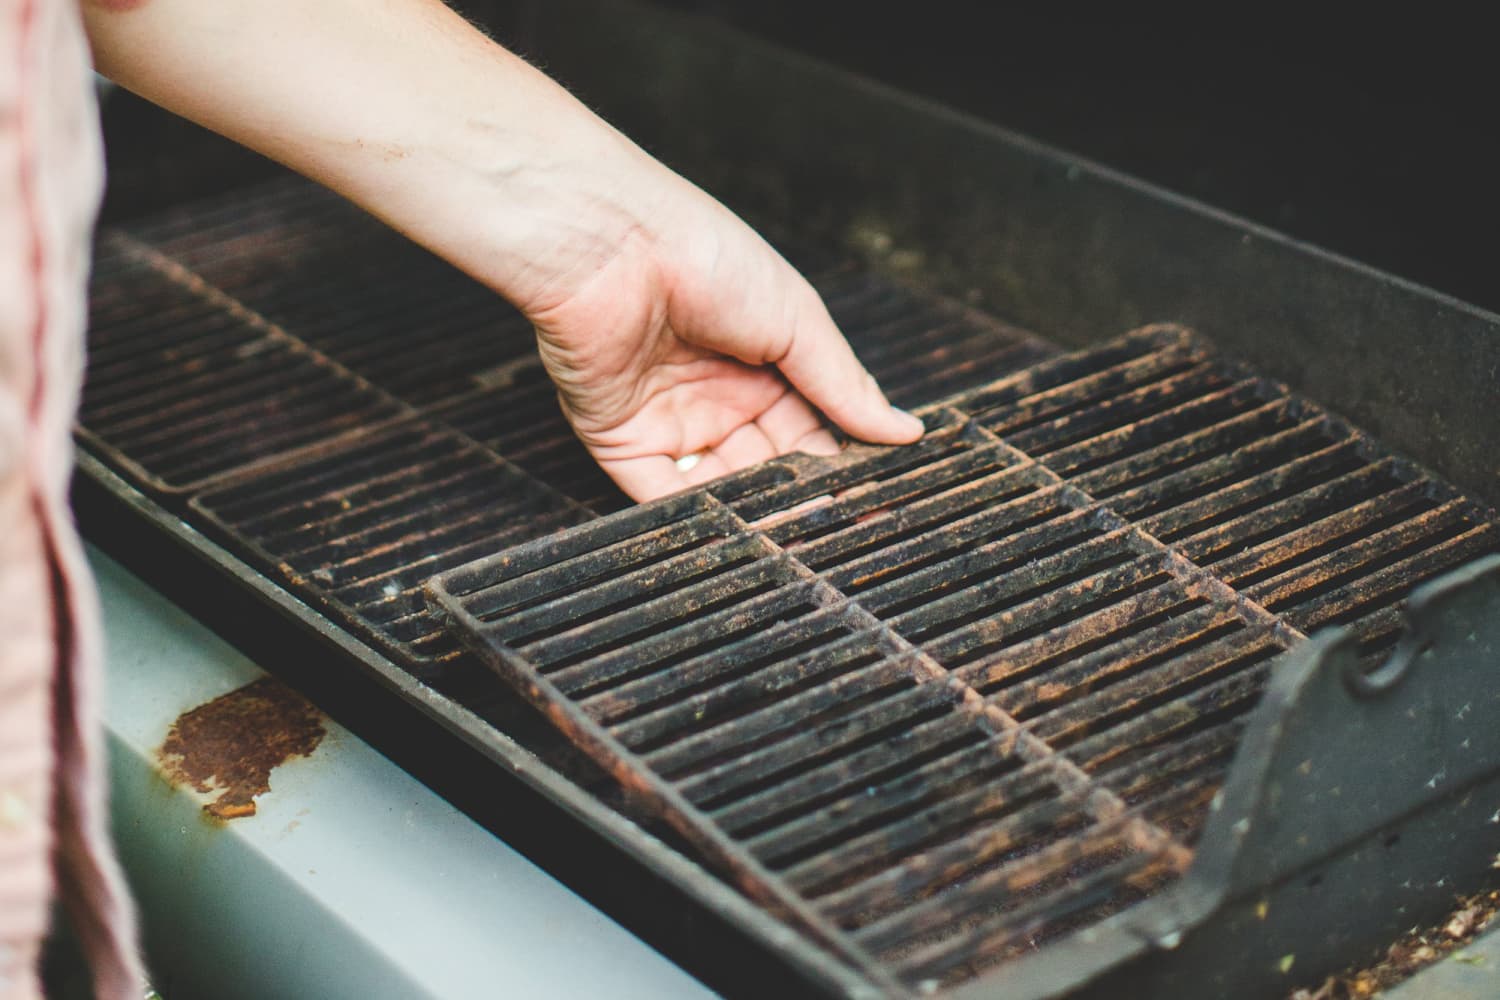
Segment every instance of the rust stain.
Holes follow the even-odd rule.
[[[168,779],[206,793],[220,793],[203,808],[212,817],[225,820],[256,814],[255,797],[270,790],[270,771],[292,758],[310,756],[326,734],[321,712],[296,692],[274,678],[265,678],[220,696],[181,715],[172,726],[157,756]]]

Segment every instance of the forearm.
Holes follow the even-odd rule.
[[[129,9],[85,4],[88,28],[99,69],[121,85],[325,183],[524,305],[559,274],[572,270],[634,229],[653,192],[640,190],[640,178],[654,176],[647,157],[545,76],[485,37],[437,0],[151,0]],[[572,218],[582,202],[587,204],[587,233]]]
[[[836,449],[813,407],[865,440],[894,443],[915,440],[922,423],[891,408],[845,342],[813,288],[729,210],[643,153],[546,77],[484,37],[436,0],[85,0],[133,9],[88,8],[88,23],[99,67],[126,87],[328,184],[501,293],[523,310],[537,330],[542,360],[557,383],[563,408],[582,440],[627,493],[645,500],[692,482],[677,462],[692,454],[698,480],[797,448]]]

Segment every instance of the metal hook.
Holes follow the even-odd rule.
[[[1343,684],[1352,696],[1363,700],[1368,700],[1384,695],[1395,689],[1409,673],[1415,660],[1433,646],[1433,640],[1408,633],[1400,641],[1383,664],[1368,672],[1362,669],[1357,661],[1352,659],[1346,661],[1342,673]]]

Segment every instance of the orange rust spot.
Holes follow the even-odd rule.
[[[310,756],[326,734],[321,712],[295,691],[273,678],[265,678],[220,696],[181,715],[171,727],[157,757],[168,779],[206,793],[217,791],[219,796],[203,807],[210,816],[225,820],[256,814],[255,797],[270,790],[270,771],[292,758]]]

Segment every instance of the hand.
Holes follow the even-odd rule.
[[[588,449],[621,488],[639,501],[654,498],[790,451],[833,454],[839,449],[818,411],[863,441],[892,444],[912,442],[922,435],[921,421],[892,407],[852,352],[813,288],[745,224],[707,195],[651,161],[640,168],[646,177],[615,185],[609,200],[621,208],[602,210],[597,195],[587,200],[604,223],[601,234],[576,235],[575,258],[519,304],[536,325],[541,357],[558,387],[565,414]],[[569,253],[539,253],[541,259],[568,260]]]

